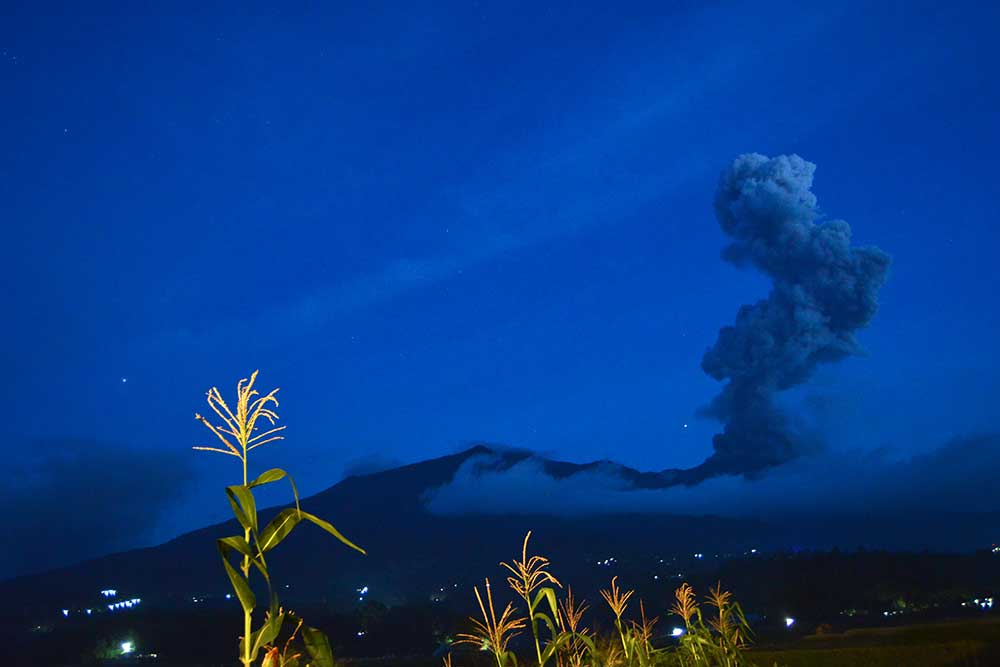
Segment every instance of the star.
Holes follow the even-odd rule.
[[[127,384],[127,378],[125,377],[121,377],[121,383],[125,384],[126,382]]]

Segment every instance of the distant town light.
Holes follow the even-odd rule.
[[[793,626],[795,622],[795,619],[791,617],[785,617],[784,621],[785,623],[786,628],[789,628]]]
[[[70,613],[68,609],[62,609],[62,613],[64,617],[68,617],[69,613]]]
[[[134,643],[131,641],[122,642],[120,646],[122,655],[126,655],[134,652]]]
[[[678,627],[674,627],[672,630],[671,635],[674,637],[678,637],[682,636],[685,632],[684,628]]]

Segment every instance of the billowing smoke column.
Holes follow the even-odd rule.
[[[852,247],[850,225],[840,220],[818,222],[816,199],[811,189],[815,165],[795,155],[769,158],[759,154],[741,155],[721,176],[714,207],[721,229],[734,241],[723,251],[723,259],[739,266],[753,266],[773,279],[773,288],[768,298],[740,308],[733,325],[721,328],[717,341],[704,355],[701,368],[716,380],[729,382],[703,412],[723,422],[724,430],[713,437],[714,454],[696,468],[679,472],[678,481],[690,484],[718,474],[741,474],[750,476],[798,457],[809,446],[795,435],[787,417],[774,403],[775,394],[806,381],[820,363],[836,361],[861,351],[854,332],[868,324],[877,311],[877,295],[886,278],[891,257],[876,247]]]

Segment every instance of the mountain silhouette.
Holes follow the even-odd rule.
[[[503,470],[529,459],[556,480],[589,471],[618,477],[626,488],[643,488],[645,473],[606,461],[582,464],[551,460],[526,452],[478,445],[459,453],[369,474],[349,476],[324,491],[300,500],[303,509],[328,520],[368,552],[365,556],[346,548],[314,525],[302,523],[267,559],[283,600],[345,609],[358,602],[357,590],[368,586],[367,598],[387,604],[430,600],[446,602],[454,588],[467,595],[469,586],[486,576],[501,579],[500,561],[517,557],[526,531],[533,530],[531,551],[549,556],[558,572],[578,590],[592,588],[616,574],[652,581],[655,572],[676,577],[674,570],[713,566],[718,558],[758,551],[862,546],[878,535],[879,546],[915,548],[911,543],[932,521],[951,530],[964,545],[982,545],[997,517],[968,514],[861,520],[856,518],[768,521],[651,512],[569,516],[504,512],[505,498],[498,498],[492,512],[435,514],[427,508],[427,495],[452,481],[466,462]],[[158,546],[114,554],[59,569],[0,582],[0,593],[31,608],[48,609],[90,605],[101,590],[111,588],[154,605],[189,605],[192,601],[221,602],[230,591],[215,546],[216,538],[243,533],[234,520],[187,533]],[[280,506],[259,511],[262,524],[279,511]],[[610,558],[615,565],[613,573],[601,565]],[[691,561],[693,553],[704,554],[704,561]]]

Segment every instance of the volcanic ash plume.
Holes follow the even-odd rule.
[[[809,445],[796,437],[787,417],[774,403],[775,393],[807,381],[819,363],[836,361],[861,351],[854,332],[868,324],[877,311],[877,295],[886,278],[891,257],[876,247],[851,247],[851,227],[842,220],[819,222],[816,201],[811,189],[815,165],[795,155],[769,158],[759,154],[741,155],[721,176],[715,201],[716,216],[723,231],[734,240],[723,252],[724,259],[738,266],[753,266],[771,278],[774,284],[768,298],[740,308],[734,324],[721,329],[717,341],[704,355],[701,368],[714,379],[729,382],[703,412],[723,422],[724,430],[713,437],[714,453],[700,466],[683,472],[682,479],[689,484],[718,474],[741,474],[750,476],[798,457]]]

